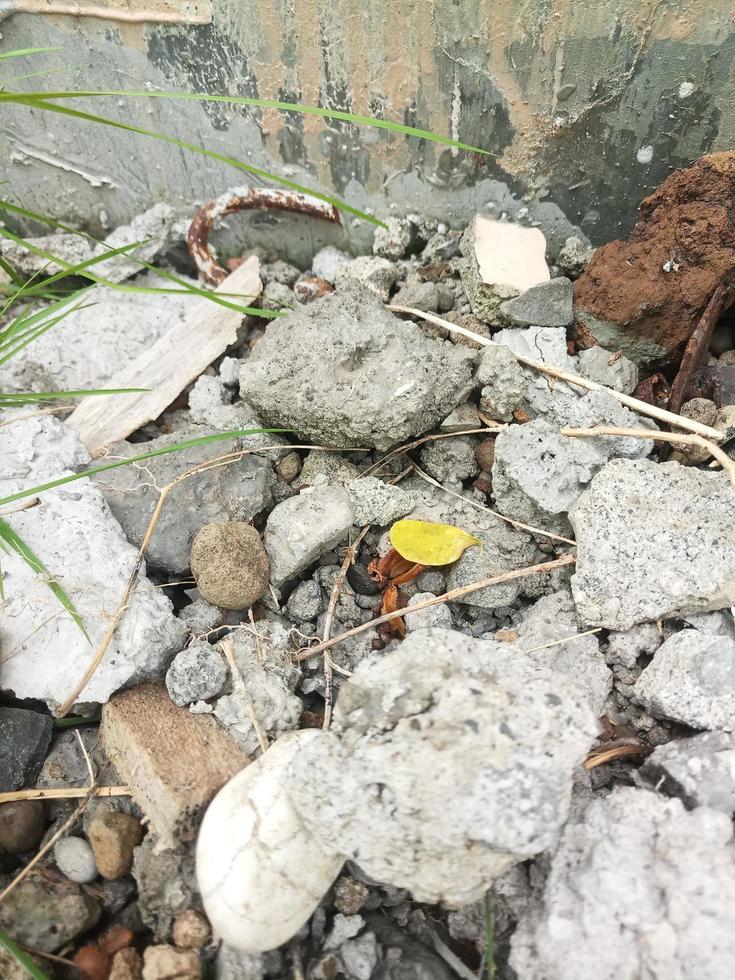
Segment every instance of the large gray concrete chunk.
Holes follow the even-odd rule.
[[[342,487],[332,486],[316,486],[303,490],[299,495],[287,499],[274,507],[268,519],[263,541],[271,565],[271,583],[276,589],[309,567],[324,553],[339,543],[355,521],[348,491]]]
[[[688,629],[669,637],[657,650],[651,662],[640,675],[633,692],[633,698],[644,705],[650,714],[679,722],[700,729],[732,731],[735,727],[735,641],[731,637]]]
[[[5,598],[0,619],[0,648],[3,654],[1,686],[21,698],[39,698],[54,708],[60,704],[83,674],[106,631],[137,558],[137,548],[130,545],[93,480],[82,480],[42,494],[36,506],[7,515],[12,529],[44,563],[50,574],[63,586],[85,621],[91,645],[50,590],[44,576],[36,574],[14,553],[3,554],[2,564]],[[186,626],[174,617],[169,599],[146,579],[144,565],[128,606],[101,663],[81,696],[81,702],[105,702],[118,687],[162,674],[173,655],[185,644]],[[35,416],[0,426],[0,455],[4,463],[0,492],[2,496],[77,470],[89,463],[89,456],[71,428],[50,416]]]
[[[240,376],[241,394],[266,424],[291,429],[304,438],[339,447],[365,446],[383,449],[430,429],[464,400],[471,387],[473,354],[469,349],[428,337],[417,324],[395,318],[369,290],[356,286],[348,292],[337,293],[270,323],[250,357],[244,362]]]
[[[730,818],[705,807],[688,813],[678,799],[668,800],[646,790],[618,787],[605,799],[596,799],[566,826],[561,845],[554,856],[541,902],[523,918],[512,939],[511,966],[522,980],[654,980],[729,980],[735,973],[735,934],[732,911],[735,904],[735,850]]]
[[[589,625],[624,631],[641,622],[688,613],[720,609],[735,602],[735,494],[726,474],[697,470],[674,462],[661,464],[643,460],[614,460],[604,467],[569,512],[578,545],[576,572],[571,582],[579,616]]]
[[[514,324],[529,326],[564,327],[571,325],[573,318],[573,297],[571,281],[565,277],[558,277],[531,287],[516,298],[503,302],[500,307],[501,314]]]
[[[150,565],[172,574],[180,574],[189,570],[191,545],[198,531],[206,524],[248,521],[271,504],[275,476],[270,461],[253,454],[232,462],[203,471],[179,483],[169,494],[148,547],[147,555]],[[140,547],[160,496],[158,491],[188,470],[218,456],[246,448],[248,436],[184,449],[140,463],[106,472],[95,478],[113,512],[131,542]],[[215,430],[202,426],[193,426],[188,429],[162,436],[143,444],[134,444],[124,441],[112,445],[109,450],[110,457],[128,457],[169,447],[179,442],[212,434]]]
[[[520,654],[512,647],[445,629],[422,629],[410,634],[395,652],[363,661],[340,690],[331,730],[312,742],[293,764],[293,797],[302,818],[313,832],[356,861],[367,874],[385,883],[410,889],[416,899],[458,907],[480,897],[491,882],[514,864],[553,846],[569,809],[573,773],[594,739],[597,725],[584,693],[556,671]]]
[[[678,739],[657,747],[645,761],[637,775],[641,783],[652,788],[680,798],[688,808],[706,806],[730,815],[735,814],[735,734],[718,731],[702,733],[689,738]]]

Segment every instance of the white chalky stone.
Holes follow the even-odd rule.
[[[206,913],[216,933],[228,944],[244,952],[255,953],[275,949],[290,939],[307,921],[340,871],[345,857],[325,850],[304,827],[292,806],[287,793],[289,763],[305,743],[321,734],[318,730],[301,730],[283,735],[264,755],[230,780],[215,797],[206,812],[197,842],[196,865],[198,882]]]

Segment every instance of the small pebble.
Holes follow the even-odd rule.
[[[0,849],[12,854],[21,854],[34,848],[42,837],[46,826],[45,811],[45,803],[41,800],[23,800],[3,804],[0,808]]]
[[[79,884],[91,883],[97,876],[97,867],[92,849],[87,841],[81,837],[67,836],[58,841],[54,848],[54,858],[59,869],[70,880]]]
[[[291,483],[299,474],[301,470],[302,464],[301,458],[297,452],[293,451],[286,454],[276,467],[276,471],[279,478],[286,483]]]
[[[335,906],[339,912],[345,915],[353,915],[357,913],[364,907],[369,895],[369,890],[365,884],[349,876],[345,876],[339,879],[335,886],[334,893]]]
[[[224,659],[213,646],[204,640],[194,642],[175,657],[166,674],[165,682],[169,695],[176,705],[184,706],[197,701],[214,697],[221,692],[227,677],[227,667]]]
[[[113,958],[108,980],[141,980],[142,976],[142,959],[139,953],[133,948],[127,948],[116,953]]]
[[[134,848],[140,843],[143,833],[141,825],[137,819],[129,814],[119,811],[100,808],[96,813],[89,827],[88,835],[98,870],[101,876],[109,880],[114,880],[128,874],[132,866]]]
[[[377,596],[380,592],[380,587],[373,581],[368,572],[366,566],[360,563],[356,563],[349,568],[347,572],[347,580],[349,584],[358,594],[366,596]]]
[[[239,610],[248,608],[260,598],[267,589],[269,576],[269,565],[268,558],[258,533],[252,525],[242,522],[223,522],[205,525],[197,534],[191,547],[191,569],[201,595],[211,604],[227,609]]]
[[[142,980],[199,980],[201,976],[201,964],[196,951],[187,949],[178,949],[170,945],[154,945],[149,947],[144,951],[143,961]]]
[[[211,929],[205,916],[193,909],[188,909],[177,916],[174,922],[172,933],[174,945],[178,947],[197,950],[203,948],[211,938]]]

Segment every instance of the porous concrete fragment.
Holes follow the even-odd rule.
[[[70,300],[70,313],[0,367],[0,388],[5,392],[71,390],[110,387],[110,382],[117,373],[184,318],[197,300],[193,294],[137,294],[122,292],[97,285],[81,306]],[[136,286],[170,288],[170,283],[151,273],[145,273],[136,280]]]
[[[414,281],[405,283],[394,296],[391,302],[397,305],[414,308],[428,312],[437,312],[440,304],[439,289],[437,284],[430,282]]]
[[[476,476],[480,468],[475,455],[475,442],[472,437],[459,435],[454,437],[428,441],[420,450],[420,462],[429,474],[442,484],[459,485],[468,478]]]
[[[500,307],[501,315],[512,323],[520,326],[565,327],[571,325],[573,318],[572,282],[567,277],[560,277],[532,286],[516,298],[503,302]]]
[[[339,543],[352,525],[354,521],[349,494],[344,488],[335,486],[318,486],[303,490],[299,495],[290,498],[276,505],[269,515],[264,536],[264,544],[270,563],[271,584],[277,588],[307,569],[324,553]]]
[[[0,906],[0,926],[17,942],[47,953],[53,953],[93,927],[100,918],[101,909],[97,901],[86,890],[69,882],[62,889],[58,885],[33,876],[23,881],[8,894]]]
[[[566,825],[561,844],[552,859],[550,871],[539,906],[528,911],[513,936],[510,965],[523,980],[634,980],[644,977],[672,980],[728,980],[735,970],[735,932],[732,928],[732,909],[735,898],[735,852],[731,822],[724,814],[702,807],[688,813],[678,799],[669,800],[646,790],[618,786],[605,798],[595,799]]]
[[[257,530],[250,524],[243,522],[221,522],[207,524],[198,531],[192,543],[190,559],[191,569],[198,588],[205,600],[218,607],[234,610],[248,609],[266,592],[269,576],[268,558]]]
[[[289,597],[287,604],[288,615],[293,622],[301,623],[315,620],[321,611],[323,603],[321,589],[312,578],[298,584]]]
[[[578,373],[590,380],[626,394],[632,394],[638,384],[638,369],[636,364],[624,356],[620,351],[612,353],[600,347],[595,346],[579,352],[578,357]]]
[[[460,247],[462,252],[459,268],[464,286],[474,313],[480,319],[488,323],[498,322],[500,315],[500,304],[505,300],[511,299],[535,284],[547,281],[550,277],[545,257],[546,243],[543,233],[538,229],[493,220],[477,214],[462,236]]]
[[[569,525],[566,514],[584,490],[611,458],[620,457],[637,458],[651,452],[652,443],[631,437],[609,436],[582,439],[560,435],[558,424],[540,418],[522,425],[512,425],[498,433],[495,440],[493,466],[493,492],[498,510],[510,518],[569,536]],[[570,424],[586,427],[604,424],[626,427],[648,425],[603,391],[593,391],[578,399],[570,408]]]
[[[562,328],[540,327],[505,328],[494,335],[494,341],[509,348],[512,353],[571,373],[576,373],[576,359],[569,355],[567,349],[566,330]],[[524,397],[519,406],[532,418],[543,417],[547,420],[561,424],[569,424],[569,414],[583,394],[582,390],[529,367],[521,367],[526,383]]]
[[[199,816],[212,797],[230,777],[248,763],[248,758],[213,719],[205,715],[196,715],[174,705],[162,684],[144,684],[115,696],[103,709],[100,735],[104,749],[117,769],[163,845],[171,847],[175,840],[190,840],[195,835]]]
[[[373,243],[373,253],[386,259],[395,260],[402,259],[411,244],[413,228],[411,223],[407,220],[389,216],[385,221],[383,226],[376,226]]]
[[[607,663],[620,665],[629,668],[634,667],[640,656],[653,654],[663,641],[663,636],[654,623],[642,623],[627,630],[617,632],[612,630],[608,635],[605,653]]]
[[[592,246],[575,236],[570,236],[565,241],[557,258],[557,264],[563,273],[573,279],[579,277],[584,271],[592,256],[593,250]]]
[[[323,450],[311,450],[307,455],[300,472],[293,485],[296,490],[308,486],[315,486],[329,484],[336,484],[345,487],[360,475],[358,468],[343,455]]]
[[[527,392],[528,386],[527,376],[511,350],[506,346],[499,344],[482,348],[476,374],[477,383],[482,385],[480,406],[492,419],[500,421],[510,421],[513,417],[513,411],[520,406]]]
[[[167,672],[165,680],[169,695],[175,704],[183,706],[201,699],[205,700],[219,694],[223,687],[227,676],[227,669],[225,661],[217,649],[204,640],[198,640],[177,654]]]
[[[363,287],[379,298],[382,302],[387,302],[391,288],[397,279],[398,271],[394,263],[382,257],[363,255],[353,259],[338,269],[336,276],[335,284],[341,295]]]
[[[385,526],[406,515],[414,506],[415,498],[399,486],[388,484],[375,477],[362,477],[349,484],[348,490],[356,524],[361,525],[373,524]]]
[[[171,574],[183,574],[189,570],[192,543],[197,532],[206,524],[248,521],[271,504],[275,478],[270,461],[254,455],[246,455],[225,465],[210,468],[178,484],[167,497],[146,553],[150,564]],[[99,475],[95,480],[130,541],[137,546],[141,544],[160,496],[159,490],[187,471],[216,457],[245,448],[244,442],[237,438],[208,445],[194,446],[138,464],[119,468]],[[208,427],[194,426],[174,434],[160,436],[142,446],[124,441],[111,445],[110,456],[124,458],[169,447],[185,440],[209,435],[216,431]]]
[[[452,628],[453,623],[450,607],[445,603],[438,603],[427,608],[411,613],[407,613],[404,619],[407,631],[411,631],[437,627]],[[426,600],[436,598],[435,594],[428,592],[418,592],[409,598],[408,608]]]
[[[214,715],[227,729],[229,736],[249,755],[254,755],[261,747],[261,737],[272,740],[297,727],[304,704],[294,692],[300,678],[300,671],[293,664],[287,631],[275,624],[264,622],[256,624],[257,636],[245,631],[234,632],[229,639],[236,667],[231,679],[232,687],[231,693],[222,695],[215,703]]]
[[[679,797],[689,810],[703,805],[730,815],[735,814],[735,734],[718,731],[700,733],[689,738],[677,739],[655,748],[638,771],[638,778],[641,784],[671,796]]]
[[[735,494],[726,474],[697,470],[673,462],[661,464],[645,460],[616,460],[606,465],[569,512],[577,543],[577,562],[572,587],[578,614],[586,624],[624,631],[637,624],[683,614],[720,609],[735,603]]]
[[[292,798],[303,821],[321,841],[357,860],[363,871],[381,882],[410,889],[416,900],[458,907],[481,896],[492,880],[516,863],[553,846],[568,811],[573,773],[595,736],[596,721],[578,687],[548,668],[519,657],[513,648],[441,628],[410,633],[396,651],[363,661],[340,691],[331,729],[309,743],[290,765]]]
[[[160,941],[170,938],[173,919],[195,902],[194,895],[196,888],[193,851],[190,846],[181,845],[174,848],[168,842],[159,840],[155,833],[149,831],[140,845],[135,848],[132,875],[137,886],[137,904],[143,923],[152,930],[155,938]]]
[[[441,422],[439,428],[443,433],[458,432],[479,428],[480,424],[477,407],[473,402],[464,402],[457,407],[449,416]]]
[[[23,708],[0,705],[0,792],[12,792],[33,785],[40,771],[50,745],[53,729],[53,723],[50,716]]]
[[[650,664],[644,669],[635,685],[633,696],[654,717],[669,719],[700,729],[732,731],[735,727],[735,641],[730,637],[688,629],[670,636],[657,650]]]
[[[314,276],[325,279],[328,282],[334,284],[340,268],[348,264],[351,260],[351,256],[333,246],[326,246],[316,253],[312,261],[312,271]]]
[[[0,617],[0,649],[14,652],[2,664],[2,687],[19,697],[45,700],[53,709],[61,703],[88,667],[91,653],[102,641],[117,602],[121,598],[137,557],[137,549],[129,543],[93,480],[82,480],[45,493],[37,505],[8,515],[7,522],[67,592],[87,627],[89,642],[50,590],[45,575],[39,575],[14,553],[3,554],[4,603]],[[152,588],[143,566],[121,621],[102,660],[80,697],[83,702],[105,702],[118,687],[158,675],[184,643],[185,627],[175,616],[163,590]],[[0,457],[3,461],[0,488],[2,496],[84,469],[91,459],[71,428],[49,415],[16,419],[9,416],[0,430]]]
[[[374,447],[382,450],[430,429],[466,397],[471,385],[472,353],[453,344],[428,337],[417,324],[391,315],[367,289],[356,287],[330,295],[271,323],[241,370],[241,394],[265,424],[290,429],[306,439],[338,447]]]

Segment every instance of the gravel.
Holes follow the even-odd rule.
[[[227,667],[225,661],[218,651],[204,640],[198,640],[176,655],[166,674],[166,685],[170,698],[180,707],[199,700],[206,700],[220,694],[227,676]]]

